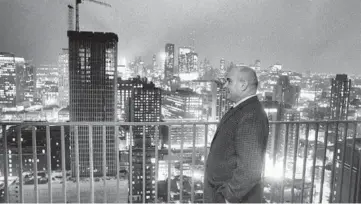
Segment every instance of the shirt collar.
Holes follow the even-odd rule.
[[[233,104],[232,107],[233,108],[237,106],[248,99],[253,97],[258,95],[256,94],[252,94],[254,95],[251,95],[247,97],[244,98],[236,103]]]

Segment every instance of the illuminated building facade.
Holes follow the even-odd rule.
[[[165,114],[166,118],[171,119],[191,119],[200,120],[202,117],[202,110],[203,106],[202,97],[198,94],[194,92],[190,89],[178,89],[174,92],[171,92],[164,96],[164,100]]]
[[[25,71],[23,80],[20,82],[23,88],[22,87],[23,95],[23,101],[33,103],[34,101],[35,90],[36,86],[35,71],[35,66],[29,63],[25,63]]]
[[[225,59],[222,58],[220,61],[220,76],[225,76],[225,75],[227,71],[225,63]]]
[[[330,119],[335,120],[347,120],[349,104],[351,83],[351,79],[348,79],[347,75],[343,74],[337,74],[335,78],[331,79],[331,87],[330,108]]]
[[[231,108],[232,104],[227,98],[227,92],[225,88],[223,88],[223,85],[219,84],[218,83],[216,89],[213,89],[213,92],[216,92],[216,97],[217,95],[216,102],[216,120],[221,120],[221,119],[226,112]]]
[[[83,121],[92,122],[98,122],[116,121],[116,98],[117,78],[117,46],[118,38],[116,34],[112,33],[68,31],[69,45],[69,78],[70,98],[69,115],[71,122],[79,122]],[[79,153],[79,160],[80,176],[89,176],[89,132],[88,127],[78,127]],[[93,154],[94,176],[102,176],[102,140],[103,136],[102,131],[102,127],[97,126],[93,126]],[[113,127],[106,127],[106,152],[107,158],[106,162],[107,170],[107,175],[116,175],[115,156],[118,147],[115,147],[115,132]],[[72,173],[75,175],[74,129],[71,133],[72,143]]]
[[[170,88],[171,84],[171,80],[174,74],[173,71],[174,73],[174,44],[167,43],[165,46],[165,59],[164,76],[164,80],[168,87]]]
[[[59,106],[62,107],[67,107],[69,104],[69,53],[68,49],[62,49],[62,53],[59,56],[58,60],[59,66],[58,64],[59,70],[58,69],[59,74],[58,88],[59,94]]]
[[[5,107],[13,107],[16,105],[17,87],[17,81],[18,81],[16,76],[17,66],[20,65],[23,69],[24,62],[24,58],[15,57],[15,55],[11,53],[0,53],[0,108]]]
[[[142,203],[154,202],[155,178],[155,165],[151,162],[155,157],[154,153],[156,148],[154,139],[155,137],[155,126],[133,126],[132,151],[132,161],[133,165],[132,174],[133,185],[130,184],[129,188],[132,188],[133,198],[133,202]],[[125,107],[127,116],[126,121],[135,122],[161,122],[161,89],[155,87],[151,81],[150,83],[143,83],[141,87],[132,87],[131,96],[128,100],[126,107]],[[146,151],[145,160],[145,170],[146,182],[145,184],[146,192],[143,192],[143,137],[145,137],[145,153]],[[143,200],[142,194],[145,193],[145,200]],[[145,135],[142,134],[144,130]]]
[[[298,104],[297,103],[300,93],[300,89],[298,86],[294,86],[290,84],[290,81],[289,76],[284,75],[280,75],[276,85],[274,86],[273,95],[273,100],[282,103],[284,103],[286,107],[293,107]]]
[[[194,52],[191,52],[186,54],[187,60],[187,68],[186,72],[198,72],[198,54]]]
[[[191,48],[187,47],[181,47],[180,49],[179,47],[178,58],[178,69],[179,69],[178,73],[184,73],[188,71],[188,60],[187,56],[190,52],[191,54]]]

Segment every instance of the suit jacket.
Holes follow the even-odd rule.
[[[231,109],[223,116],[218,126],[212,142],[206,165],[204,187],[204,195],[205,203],[224,203],[225,199],[229,202],[235,203],[244,202],[255,202],[259,203],[263,201],[263,188],[262,181],[264,160],[269,131],[269,125],[267,116],[261,104],[256,96],[250,98]]]

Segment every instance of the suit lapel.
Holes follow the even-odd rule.
[[[231,110],[228,111],[222,118],[217,128],[216,132],[212,141],[212,145],[214,141],[218,134],[220,127],[228,120],[237,112],[241,110],[243,110],[241,109],[251,103],[258,101],[258,97],[256,96],[254,96],[241,103],[235,107]]]

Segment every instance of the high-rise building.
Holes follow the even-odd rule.
[[[345,74],[337,74],[335,78],[331,79],[331,87],[330,108],[330,119],[335,120],[347,120],[349,104],[350,102],[350,97],[351,79],[348,79],[347,75]]]
[[[290,81],[288,76],[284,75],[280,75],[278,79],[277,83],[274,87],[273,96],[273,100],[286,105],[284,106],[290,107],[294,107],[297,103],[300,93],[300,89],[298,86],[294,86],[290,84]]]
[[[212,90],[213,94],[216,94],[216,120],[221,120],[221,119],[227,111],[231,108],[232,104],[232,102],[231,101],[227,99],[227,92],[225,88],[224,88],[222,84],[217,84],[217,86]]]
[[[168,94],[164,96],[164,102],[165,114],[166,112],[165,117],[169,119],[189,119],[200,120],[202,117],[203,104],[202,97],[189,88],[185,88],[181,89],[177,89],[176,91],[168,93]]]
[[[188,71],[187,66],[188,62],[187,57],[187,53],[188,55],[191,51],[191,48],[187,47],[181,47],[179,48],[178,57],[178,67],[179,71],[176,73],[184,73]]]
[[[225,63],[225,59],[222,58],[220,61],[220,68],[219,73],[220,71],[220,76],[223,76],[224,77],[227,71]]]
[[[155,126],[134,126],[133,130],[132,147],[132,165],[133,163],[132,176],[133,184],[129,184],[129,188],[132,188],[133,202],[141,203],[155,202],[155,164],[152,162],[155,158],[155,148],[159,148],[155,143],[155,135],[156,131]],[[136,122],[161,122],[161,89],[155,87],[153,83],[150,83],[143,83],[141,87],[134,87],[131,96],[128,100],[126,109],[127,115],[127,121]],[[143,192],[143,170],[145,171],[145,192]],[[143,169],[143,155],[145,150],[145,163],[144,165],[146,169]],[[143,149],[143,136],[145,141],[145,149]],[[145,196],[145,200],[143,200],[143,195]]]
[[[96,122],[116,121],[116,105],[117,71],[117,48],[118,36],[113,33],[89,32],[84,32],[68,31],[69,45],[69,71],[70,105],[69,113],[71,122],[91,121]],[[118,147],[115,147],[115,132],[114,127],[106,127],[106,151],[102,148],[103,141],[102,126],[93,126],[92,134],[93,146],[93,152],[89,152],[89,131],[88,127],[78,127],[79,154],[79,160],[80,176],[89,176],[89,155],[93,153],[94,176],[102,176],[102,152],[105,151],[107,156],[106,161],[107,175],[116,175],[115,156]],[[71,162],[73,175],[75,175],[75,141],[74,128],[71,132],[72,152]]]
[[[62,107],[67,107],[69,104],[69,53],[68,49],[62,49],[62,53],[59,56],[58,60],[59,66],[58,64],[59,70],[58,69],[59,75],[59,80],[58,84],[59,98],[59,106]]]
[[[198,70],[198,54],[194,52],[191,52],[186,54],[187,60],[187,72],[197,72]]]
[[[173,78],[174,72],[174,50],[174,44],[167,43],[165,46],[165,59],[164,76],[164,82],[168,84],[167,85],[170,89],[171,85],[171,79]]]
[[[16,77],[16,68],[18,64],[24,64],[24,58],[15,57],[15,55],[11,53],[0,53],[0,108],[5,107],[12,107],[16,105],[16,100],[17,86],[16,82],[18,81]]]
[[[21,84],[23,87],[24,98],[23,101],[33,103],[34,101],[35,90],[36,86],[35,71],[35,66],[28,62],[26,63],[25,64],[25,72],[23,80],[22,79]]]

